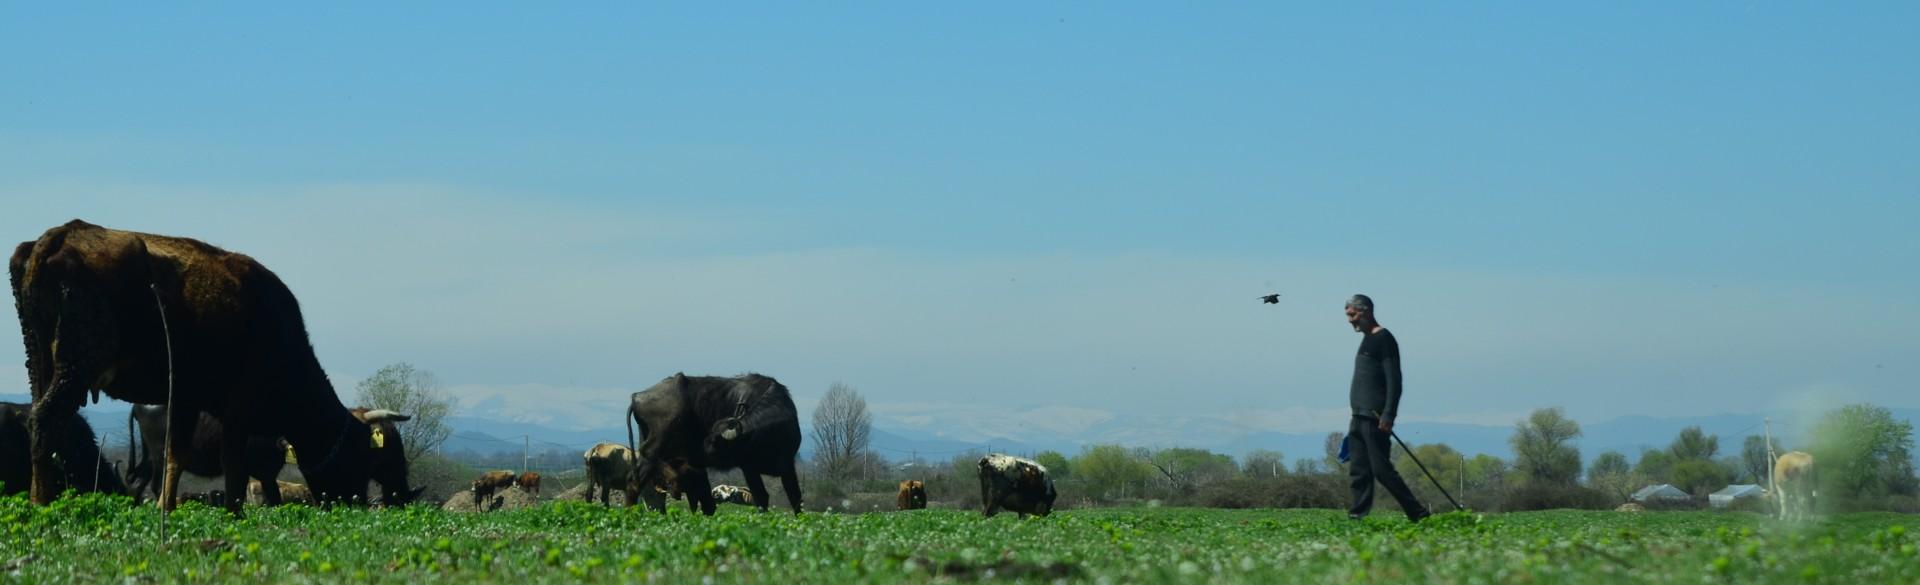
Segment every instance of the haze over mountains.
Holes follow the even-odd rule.
[[[871,447],[889,460],[902,461],[917,457],[936,462],[965,452],[989,450],[1018,453],[1052,450],[1073,454],[1090,444],[1113,443],[1131,447],[1197,447],[1238,456],[1255,449],[1279,450],[1291,460],[1320,457],[1327,433],[1344,432],[1345,418],[1324,412],[1324,430],[1285,432],[1220,417],[1196,416],[1146,417],[1064,406],[1046,406],[1023,409],[967,408],[936,410],[918,406],[876,404]],[[447,421],[455,431],[444,447],[450,453],[469,451],[480,453],[562,450],[582,450],[599,441],[627,442],[618,409],[509,410],[467,407]],[[1576,441],[1586,462],[1604,451],[1617,450],[1636,460],[1642,448],[1664,448],[1684,427],[1697,426],[1720,438],[1721,456],[1736,455],[1744,436],[1763,433],[1762,420],[1771,416],[1776,441],[1789,448],[1805,445],[1804,430],[1813,419],[1776,411],[1772,413],[1729,413],[1700,416],[1626,416],[1600,421],[1580,421],[1584,435]],[[1443,442],[1469,455],[1485,453],[1511,460],[1512,425],[1406,420],[1396,429],[1409,443]],[[109,400],[81,409],[99,433],[115,444],[126,434],[127,404]],[[1893,408],[1895,419],[1920,421],[1920,409]],[[27,402],[26,394],[0,394],[0,401]]]

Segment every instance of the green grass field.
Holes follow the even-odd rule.
[[[1447,514],[1417,526],[1384,514],[1357,524],[1330,510],[1245,511],[1153,508],[1078,510],[1029,520],[944,510],[858,515],[766,515],[730,507],[714,518],[692,516],[677,506],[668,516],[567,501],[514,512],[469,515],[422,507],[394,510],[249,509],[249,517],[235,522],[221,511],[190,504],[172,516],[164,540],[157,511],[131,507],[125,498],[87,496],[34,507],[20,497],[0,498],[0,581],[391,582],[702,582],[920,582],[939,579],[1095,582],[1552,583],[1617,582],[1682,583],[1920,583],[1913,515],[1853,514],[1793,528],[1748,513],[1638,513],[1560,511],[1491,515]]]

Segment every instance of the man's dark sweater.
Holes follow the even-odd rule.
[[[1402,392],[1402,382],[1399,347],[1392,333],[1383,328],[1376,332],[1367,334],[1359,348],[1350,393],[1351,406],[1355,415],[1373,418],[1378,413],[1389,421],[1395,419]]]

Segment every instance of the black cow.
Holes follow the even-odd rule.
[[[352,416],[373,428],[372,479],[382,486],[382,504],[393,506],[404,505],[417,497],[425,488],[409,490],[403,443],[395,421],[405,421],[411,418],[389,410],[350,409]],[[163,460],[169,418],[165,406],[135,405],[129,413],[129,434],[138,440],[129,445],[127,480],[137,501],[149,493],[156,495],[165,492],[158,462]],[[175,460],[183,472],[202,477],[216,477],[225,475],[220,453],[225,438],[222,423],[205,413],[201,413],[193,428],[183,429],[174,438],[183,444],[175,447]],[[280,505],[283,501],[277,479],[285,465],[290,447],[284,439],[254,435],[246,439],[243,475],[260,484],[261,499],[268,505]]]
[[[778,475],[795,514],[803,509],[795,462],[801,440],[797,411],[786,387],[771,377],[754,374],[731,377],[690,377],[678,373],[644,391],[633,394],[629,412],[629,444],[633,444],[635,423],[644,439],[634,448],[638,459],[628,483],[628,505],[634,504],[640,486],[653,486],[662,473],[661,462],[683,458],[691,469],[679,478],[678,487],[708,516],[717,510],[706,471],[740,468],[757,507],[767,511],[770,497],[761,475]]]
[[[136,502],[144,500],[149,493],[157,497],[162,493],[161,462],[166,460],[164,451],[168,426],[167,407],[158,405],[133,405],[128,417],[129,435],[127,481]],[[203,477],[216,477],[225,474],[219,456],[224,437],[223,427],[211,416],[202,412],[192,428],[182,428],[175,438],[184,444],[175,448],[176,462],[184,472]],[[273,437],[251,436],[247,440],[244,462],[246,477],[260,481],[262,498],[269,505],[279,505],[282,501],[277,479],[285,464],[287,447],[284,440]]]
[[[66,439],[56,448],[61,490],[71,488],[81,492],[125,493],[126,489],[112,463],[104,460],[96,443],[93,430],[83,417],[76,413],[66,422]],[[17,403],[0,403],[0,495],[23,493],[29,490],[31,471],[28,419],[29,405]]]
[[[1000,509],[1015,511],[1022,519],[1028,515],[1046,516],[1050,513],[1057,496],[1053,482],[1044,466],[1034,461],[1003,454],[989,454],[981,459],[978,464],[984,516],[991,517]]]

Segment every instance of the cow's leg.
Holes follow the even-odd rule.
[[[164,456],[163,473],[160,499],[162,511],[170,512],[177,508],[180,499],[179,482],[185,466],[187,457],[191,456],[193,437],[197,431],[198,411],[193,408],[183,408],[176,405],[168,409],[167,416],[168,422],[163,445]]]
[[[243,517],[244,496],[249,478],[247,471],[246,451],[248,432],[244,415],[239,414],[239,407],[230,407],[221,422],[225,432],[220,454],[226,495],[226,508],[235,517]]]
[[[683,473],[679,476],[681,490],[687,495],[690,509],[711,517],[715,514],[717,506],[712,494],[712,488],[707,470],[703,468]]]
[[[993,487],[993,481],[983,478],[979,478],[979,513],[986,518],[993,518]]]
[[[267,506],[279,506],[284,502],[283,498],[277,478],[258,478],[261,483],[263,500]]]
[[[753,503],[762,512],[769,511],[770,497],[761,474],[758,470],[741,467],[749,492],[753,499]]]
[[[780,473],[783,489],[795,515],[801,514],[803,510],[803,501],[801,489],[797,477],[797,471],[792,461],[783,461]]]
[[[35,397],[28,414],[31,461],[30,497],[34,503],[47,504],[59,495],[65,475],[62,468],[66,462],[61,461],[61,440],[67,436],[69,424],[82,404],[85,390],[76,384],[68,383],[69,376],[63,375],[55,377],[55,387]]]
[[[642,463],[635,466],[630,470],[627,476],[627,486],[623,494],[626,506],[631,507],[637,505],[644,495],[649,508],[665,513],[665,499],[655,497],[656,492],[655,487],[659,480],[660,471],[657,462],[651,459],[647,459]],[[660,500],[657,505],[655,500]]]

